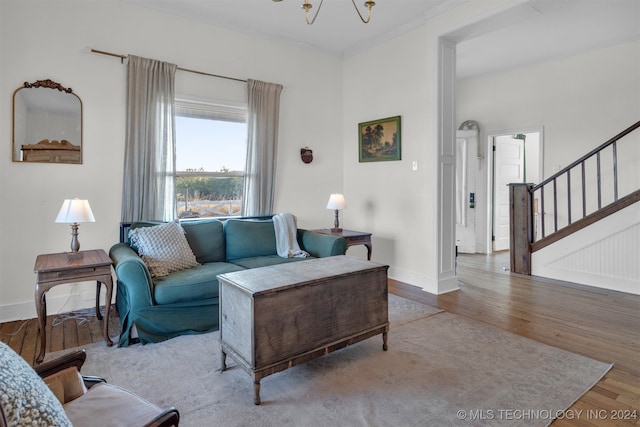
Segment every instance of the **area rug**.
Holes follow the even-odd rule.
[[[85,347],[88,355],[83,374],[104,376],[109,382],[129,389],[162,407],[175,406],[181,413],[181,426],[379,426],[542,426],[550,423],[605,375],[612,365],[600,362],[527,339],[479,322],[445,312],[395,296],[390,296],[389,351],[382,351],[382,337],[377,336],[309,362],[265,378],[261,383],[261,406],[253,405],[253,382],[249,375],[227,358],[228,370],[221,373],[218,333],[179,337],[161,343],[117,348],[98,343]]]

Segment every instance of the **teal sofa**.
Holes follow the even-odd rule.
[[[109,254],[112,259],[117,279],[116,307],[121,321],[121,333],[118,346],[129,346],[132,339],[131,334],[134,324],[139,339],[143,344],[162,341],[179,335],[203,333],[217,330],[219,325],[218,274],[288,262],[304,262],[307,258],[283,258],[277,255],[275,233],[272,219],[233,218],[224,220],[212,219],[184,220],[180,222],[185,232],[187,240],[199,265],[185,270],[175,271],[166,276],[152,278],[148,268],[125,234],[121,232],[121,242],[111,247]],[[316,258],[346,254],[347,245],[344,238],[298,229],[297,238],[300,248]],[[130,229],[158,225],[158,222],[138,222],[130,225]]]

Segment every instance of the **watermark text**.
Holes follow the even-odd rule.
[[[532,409],[478,409],[462,410],[457,410],[456,417],[461,420],[477,421],[500,420],[515,421],[538,420],[589,420],[593,421],[598,420],[608,420],[637,421],[640,415],[637,410],[632,409],[618,410],[593,409],[593,410],[572,409],[562,410]]]

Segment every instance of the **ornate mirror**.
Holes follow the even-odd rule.
[[[80,99],[72,90],[50,80],[40,80],[33,83],[27,83],[15,90],[13,97],[13,132],[12,159],[16,162],[30,162],[53,163],[82,164],[82,104]]]

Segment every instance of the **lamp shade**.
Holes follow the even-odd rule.
[[[328,203],[326,207],[326,209],[338,210],[342,210],[346,208],[346,203],[343,194],[333,193],[335,194],[331,194]]]
[[[88,201],[89,200],[73,199],[65,199],[55,221],[57,223],[71,223],[92,222],[96,222],[94,217]]]

